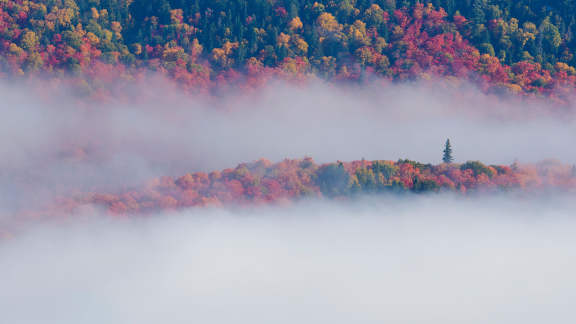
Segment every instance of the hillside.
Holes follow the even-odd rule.
[[[169,77],[181,87],[193,92],[205,92],[224,85],[254,87],[272,77],[300,80],[313,75],[332,81],[359,82],[376,77],[398,80],[414,80],[440,77],[474,82],[486,92],[500,94],[507,93],[542,94],[564,102],[569,100],[576,81],[573,34],[576,29],[575,4],[569,1],[440,0],[428,1],[404,0],[341,0],[337,1],[279,0],[206,1],[202,0],[74,0],[24,1],[2,0],[0,4],[0,69],[5,77],[72,77],[80,95],[91,95],[105,88],[110,81],[146,78],[147,72],[154,71]]]

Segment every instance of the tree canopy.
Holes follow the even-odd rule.
[[[573,1],[527,0],[377,0],[373,1],[281,0],[275,1],[253,0],[68,0],[26,1],[5,0],[0,3],[0,71],[13,76],[22,76],[57,71],[81,75],[86,81],[88,91],[102,82],[91,82],[99,78],[133,78],[142,69],[162,72],[187,89],[201,89],[238,79],[238,72],[256,79],[271,73],[291,77],[314,74],[330,80],[362,81],[369,74],[399,80],[427,79],[433,76],[456,77],[478,82],[484,91],[555,95],[576,84],[575,56],[576,6]]]
[[[179,177],[163,177],[152,179],[145,185],[115,192],[88,192],[63,199],[52,208],[46,208],[45,213],[80,210],[88,205],[104,206],[111,214],[144,213],[164,209],[174,209],[199,206],[240,205],[253,205],[275,203],[285,203],[308,197],[325,197],[331,199],[352,199],[361,194],[381,195],[390,194],[421,194],[447,191],[465,194],[480,192],[499,192],[515,190],[530,192],[553,189],[576,190],[576,177],[573,166],[550,161],[538,164],[492,165],[488,166],[478,161],[469,161],[463,164],[447,164],[431,165],[409,160],[387,161],[358,161],[331,163],[318,165],[310,158],[296,160],[284,160],[275,164],[263,159],[250,163],[243,163],[234,168],[218,171],[189,173]]]

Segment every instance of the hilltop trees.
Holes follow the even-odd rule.
[[[447,139],[445,143],[445,147],[443,151],[443,156],[442,161],[445,163],[452,163],[453,161],[452,151],[451,144],[449,139]]]
[[[517,165],[515,169],[508,166],[489,166],[477,161],[469,161],[463,164],[439,165],[425,164],[410,160],[386,161],[358,161],[333,163],[318,165],[309,157],[302,160],[286,160],[273,164],[266,160],[240,164],[235,168],[212,172],[208,174],[200,172],[188,174],[178,178],[164,177],[153,179],[146,185],[141,188],[132,188],[122,192],[110,193],[87,193],[62,201],[62,208],[73,209],[88,204],[104,206],[113,214],[118,214],[150,212],[160,209],[169,209],[213,205],[233,205],[258,204],[274,202],[283,203],[306,197],[322,196],[333,199],[347,199],[362,194],[376,195],[390,193],[428,193],[441,191],[470,192],[488,192],[526,189],[530,191],[553,188],[576,190],[576,179],[573,175],[574,169],[573,165],[563,165],[554,161],[547,161],[534,165]]]

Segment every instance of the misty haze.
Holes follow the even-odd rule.
[[[446,0],[120,0],[2,0],[0,4],[0,324],[254,323],[438,323],[509,324],[572,323],[576,322],[576,217],[576,4],[570,1]]]
[[[37,227],[0,247],[2,288],[0,302],[3,306],[2,317],[8,323],[187,323],[194,321],[217,323],[236,321],[255,323],[333,322],[476,323],[515,323],[570,322],[573,317],[573,303],[576,287],[572,279],[576,266],[575,223],[570,212],[576,206],[570,197],[558,197],[527,202],[521,199],[491,197],[463,199],[451,196],[400,199],[366,199],[353,204],[316,202],[304,203],[288,208],[262,208],[232,211],[225,209],[194,210],[155,216],[147,219],[119,221],[102,220],[98,215],[85,216],[82,220]]]

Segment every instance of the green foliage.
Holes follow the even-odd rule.
[[[474,172],[458,172],[455,165],[435,165],[422,172],[414,169],[412,165],[425,165],[412,161],[407,161],[401,164],[382,161],[356,161],[318,166],[311,159],[297,160],[287,160],[274,164],[266,160],[240,164],[237,168],[214,171],[208,174],[201,172],[187,174],[179,178],[163,177],[156,179],[140,189],[136,188],[127,188],[125,192],[107,193],[97,193],[89,192],[67,202],[62,206],[67,210],[76,205],[80,207],[88,203],[98,205],[102,205],[114,213],[149,212],[164,208],[174,208],[231,204],[236,207],[239,202],[243,204],[293,200],[309,197],[316,197],[320,194],[330,198],[345,199],[363,194],[378,194],[433,193],[441,190],[454,191],[460,194],[480,192],[498,192],[514,190],[543,190],[548,193],[551,188],[576,189],[576,179],[567,178],[576,174],[576,166],[564,165],[554,161],[546,161],[538,164],[512,168],[505,166],[487,166],[477,161],[470,161],[460,166],[462,170],[474,170]],[[367,185],[369,180],[382,185],[377,191]],[[533,171],[526,173],[521,169],[525,167]],[[388,180],[384,174],[392,175]]]
[[[169,71],[207,61],[215,76],[220,71],[246,68],[246,63],[255,61],[266,67],[283,68],[286,60],[297,59],[309,66],[305,68],[327,78],[353,75],[361,79],[366,70],[388,77],[403,79],[418,77],[417,72],[431,68],[431,64],[446,64],[441,70],[458,75],[457,66],[471,66],[481,74],[493,73],[493,83],[515,82],[528,92],[551,86],[548,81],[558,62],[567,63],[570,75],[574,75],[576,36],[576,2],[541,0],[380,0],[376,1],[334,0],[292,0],[276,1],[254,0],[76,0],[25,1],[5,0],[0,2],[0,45],[2,55],[25,56],[16,46],[27,52],[47,51],[48,46],[54,46],[61,57],[44,61],[59,67],[78,66],[67,64],[69,57],[83,58],[79,63],[82,69],[96,58],[112,64],[125,64],[129,66],[146,66],[146,61],[166,58],[164,51],[179,48],[187,55],[179,57],[182,62],[172,61],[164,67]],[[538,73],[529,80],[519,80],[518,75],[528,76],[521,71],[496,73],[498,67],[494,60],[477,67],[475,55],[467,56],[468,62],[453,62],[469,53],[471,48],[457,48],[468,44],[511,68],[523,60],[533,62]],[[39,60],[1,60],[26,65],[25,71],[34,71],[43,66]],[[432,38],[441,35],[461,36],[468,42],[454,43]],[[137,53],[125,53],[136,43],[141,50]],[[438,45],[437,52],[431,52],[426,44]],[[41,58],[49,56],[42,52]]]
[[[391,163],[383,161],[373,161],[369,167],[358,168],[355,173],[358,188],[363,192],[378,192],[389,189],[391,185],[391,178],[397,173],[398,167],[391,164]]]
[[[497,174],[504,174],[512,170],[511,169],[511,168],[506,167],[497,165],[490,165],[491,168],[495,169]]]
[[[452,163],[453,161],[452,151],[451,144],[449,139],[447,139],[445,145],[445,147],[443,151],[443,156],[442,161],[445,163]]]
[[[388,180],[396,174],[398,168],[390,163],[381,161],[374,161],[371,167],[374,173],[377,175],[381,174],[384,178],[384,179]]]
[[[397,162],[398,165],[404,164],[408,164],[412,165],[415,169],[425,170],[429,170],[433,167],[432,166],[431,164],[426,164],[419,162],[407,159],[401,160],[403,159],[399,159]]]
[[[420,179],[419,177],[415,177],[413,181],[413,184],[412,191],[418,193],[429,192],[433,192],[438,191],[440,187],[436,181],[429,179]]]
[[[491,56],[495,56],[495,51],[493,45],[490,43],[483,43],[481,44],[480,44],[478,49],[479,49],[481,53],[490,55]]]
[[[316,182],[322,193],[323,194],[329,197],[333,197],[342,195],[346,195],[349,191],[349,184],[350,176],[343,166],[338,164],[330,164],[321,167],[317,170],[316,175]]]
[[[469,170],[467,169],[473,170],[475,176],[477,176],[481,174],[485,174],[490,177],[494,176],[494,171],[490,168],[484,164],[479,161],[467,161],[467,162],[461,165],[460,168],[462,170]]]

